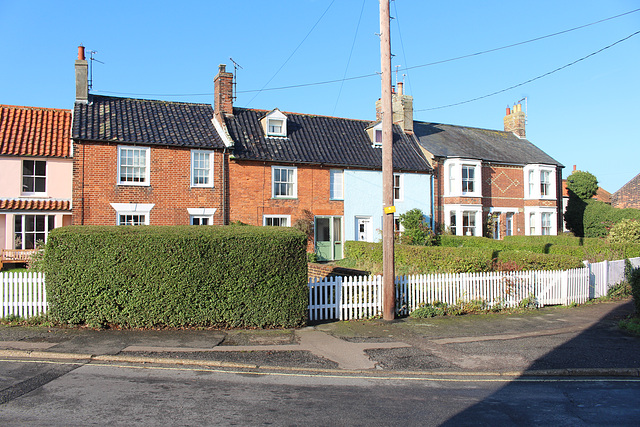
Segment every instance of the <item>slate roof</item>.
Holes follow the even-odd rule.
[[[346,167],[358,167],[370,169],[382,169],[382,149],[373,147],[366,130],[374,122],[368,121],[283,112],[287,117],[287,137],[266,137],[259,120],[269,111],[241,108],[234,108],[234,114],[226,116],[226,123],[229,134],[235,143],[234,152],[235,159],[295,163],[318,164]],[[393,162],[395,170],[427,172],[432,171],[414,140],[402,132],[398,127],[394,125],[394,145]]]
[[[71,110],[34,107],[0,105],[0,155],[51,157],[70,157]]]
[[[562,167],[564,166],[527,140],[519,138],[510,132],[467,127],[434,123],[420,122],[414,121],[414,133],[422,147],[437,157],[451,157],[477,159],[490,162],[520,164],[547,164]]]
[[[44,210],[49,211],[71,211],[71,202],[68,200],[55,200],[33,199],[0,199],[0,210],[6,211],[7,210],[35,210],[40,211]]]
[[[181,147],[224,148],[224,143],[216,131],[212,122],[214,114],[212,105],[137,99],[90,95],[88,104],[75,103],[73,122],[73,139],[93,141],[105,141],[122,143],[177,146]]]

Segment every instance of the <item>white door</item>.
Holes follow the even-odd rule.
[[[371,217],[361,217],[357,218],[356,225],[356,237],[357,241],[372,241],[371,224]]]

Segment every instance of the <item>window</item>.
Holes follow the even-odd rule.
[[[402,175],[397,174],[393,174],[393,189],[394,199],[395,201],[399,201],[403,200]]]
[[[275,109],[269,113],[261,119],[262,126],[264,131],[267,136],[286,137],[287,135],[287,117],[281,112],[277,109]]]
[[[206,216],[193,215],[191,216],[190,217],[190,224],[193,225],[212,225],[213,223],[212,216],[204,215]]]
[[[282,134],[283,124],[283,120],[277,119],[270,119],[268,122],[268,134],[273,135],[273,134],[277,135],[281,135]]]
[[[547,170],[541,170],[540,173],[540,192],[541,196],[546,196],[550,195],[550,172]]]
[[[527,185],[525,187],[525,198],[530,199],[554,199],[556,196],[556,178],[555,167],[546,165],[531,164],[524,167],[524,175],[527,181]]]
[[[24,193],[46,193],[46,161],[30,160],[23,160],[22,164],[23,168],[22,176],[23,174],[22,191]]]
[[[122,203],[111,203],[112,208],[116,211],[116,225],[149,225],[150,211],[156,205],[152,204]]]
[[[147,224],[146,215],[142,214],[119,214],[118,219],[118,225],[143,225]]]
[[[459,196],[476,197],[481,197],[481,185],[478,184],[481,182],[481,161],[477,160],[452,158],[454,159],[446,159],[443,165],[444,177],[443,175],[444,187],[444,196],[453,197]]]
[[[192,187],[213,187],[213,152],[209,151],[192,150],[191,163]]]
[[[476,213],[472,211],[463,211],[463,235],[468,236],[475,236],[476,220],[475,222]]]
[[[546,212],[542,212],[541,215],[541,234],[544,235],[551,235],[552,228],[551,217],[551,213]]]
[[[374,131],[375,137],[374,141],[374,145],[379,146],[381,146],[383,142],[383,133],[381,129],[375,129]]]
[[[450,212],[450,220],[449,229],[451,233],[451,234],[455,235],[457,234],[456,223],[456,219],[457,215],[455,211],[451,211],[453,212]]]
[[[54,229],[55,225],[55,215],[14,215],[14,237],[15,249],[36,249],[38,241],[45,244],[49,231]]]
[[[343,200],[344,196],[343,195],[344,191],[343,190],[343,179],[344,175],[343,170],[330,170],[330,199],[335,200]]]
[[[286,227],[290,226],[290,216],[288,215],[279,216],[273,215],[264,215],[263,220],[263,226],[277,226]]]
[[[272,166],[272,184],[273,198],[297,198],[297,167],[286,167]]]
[[[474,193],[474,179],[475,167],[471,165],[462,165],[462,194]]]
[[[119,179],[118,184],[127,185],[149,185],[149,148],[139,147],[119,147],[118,152],[118,169]]]
[[[536,229],[535,224],[536,216],[533,212],[529,214],[529,231],[530,235],[536,235]]]
[[[506,216],[506,236],[510,236],[513,235],[513,213],[507,213]]]

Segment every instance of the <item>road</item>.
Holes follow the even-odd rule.
[[[2,360],[0,366],[0,426],[25,425],[244,425],[516,425],[637,425],[640,418],[640,379],[539,378],[405,377],[340,376],[333,374],[290,372],[227,372],[217,369],[171,365],[77,363],[25,360]]]

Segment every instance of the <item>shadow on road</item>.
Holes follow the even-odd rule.
[[[640,383],[638,378],[573,376],[551,377],[523,376],[509,383],[451,418],[441,425],[447,426],[478,425],[579,425],[588,424],[637,425],[640,418]],[[632,301],[614,308],[593,326],[534,361],[529,367],[528,371],[556,369],[593,369],[600,372],[608,370],[630,368],[640,369],[640,338],[627,335],[617,328],[617,322],[634,312]]]

